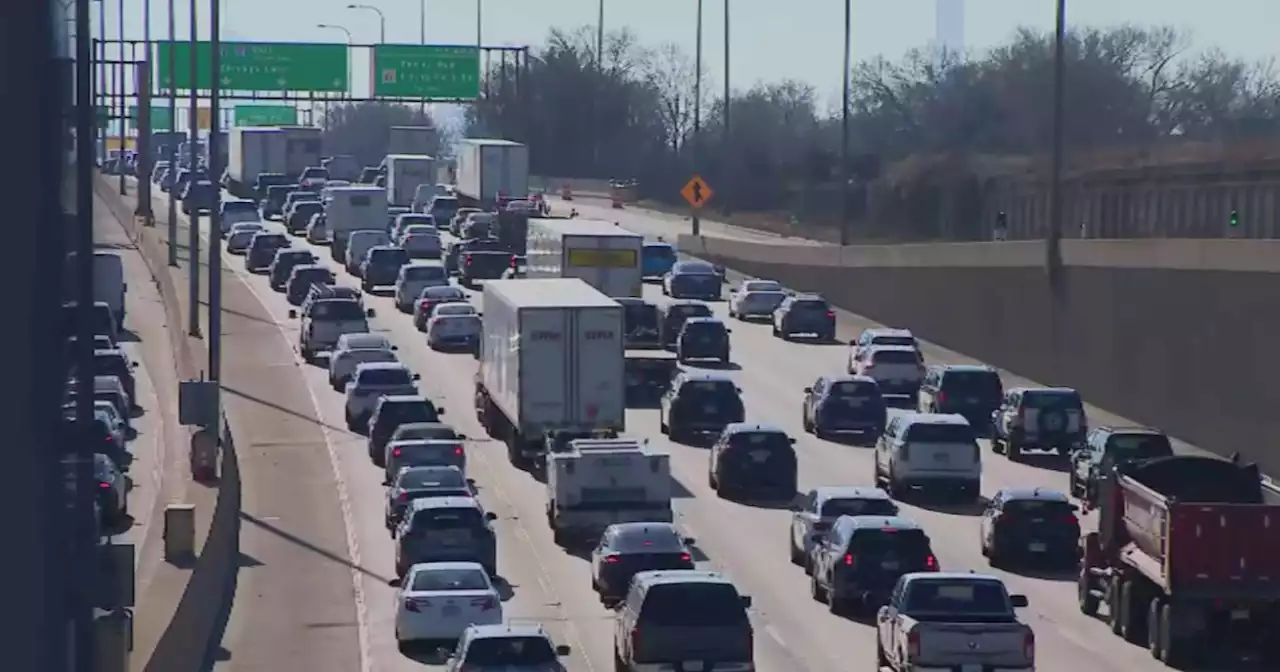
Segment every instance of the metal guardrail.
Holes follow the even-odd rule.
[[[1278,482],[1272,478],[1264,475],[1262,478],[1262,484],[1264,488],[1276,494],[1280,495],[1280,482]]]

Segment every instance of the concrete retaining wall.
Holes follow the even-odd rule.
[[[1049,290],[1043,242],[848,247],[803,247],[681,235],[680,251],[754,275],[776,279],[796,289],[820,292],[838,306],[885,324],[910,328],[923,338],[1045,383],[1075,386],[1094,404],[1135,420],[1162,427],[1176,436],[1223,455],[1238,451],[1270,473],[1280,472],[1280,454],[1268,444],[1280,431],[1280,386],[1269,386],[1280,366],[1280,311],[1280,241],[1186,240],[1118,241],[1064,241],[1065,283],[1059,299]]]

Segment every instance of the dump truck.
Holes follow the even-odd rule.
[[[1173,667],[1182,667],[1200,656],[1245,654],[1269,658],[1271,668],[1279,664],[1280,594],[1280,504],[1270,503],[1257,467],[1209,456],[1180,455],[1121,464],[1101,481],[1098,530],[1081,538],[1082,556],[1077,585],[1079,609],[1091,616],[1104,604],[1112,631],[1132,642],[1149,647],[1156,658]]]

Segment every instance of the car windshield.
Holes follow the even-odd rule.
[[[917,347],[917,343],[914,337],[901,335],[876,335],[871,339],[871,344],[876,345],[896,346]]]
[[[825,301],[817,300],[799,300],[792,303],[789,309],[799,312],[828,312],[828,306]]]
[[[376,368],[362,368],[357,371],[357,378],[356,382],[358,387],[369,386],[407,386],[412,384],[412,378],[410,373],[407,369],[399,367],[378,367]]]
[[[110,334],[114,325],[114,319],[109,308],[105,306],[95,305],[93,312],[93,326],[95,334]],[[61,314],[62,319],[63,333],[76,333],[78,318],[76,304],[64,305]]]
[[[1149,459],[1159,457],[1166,457],[1173,454],[1172,446],[1167,436],[1159,434],[1133,433],[1135,434],[1114,434],[1107,440],[1107,451],[1124,460],[1139,459]]]
[[[450,425],[438,424],[434,421],[422,421],[422,424],[398,426],[392,436],[392,441],[425,440],[447,440],[459,438],[456,432]]]
[[[256,204],[250,201],[227,201],[222,204],[222,210],[223,214],[238,212],[246,212],[256,214],[258,209]]]
[[[1039,499],[1007,500],[1001,508],[1002,512],[1016,516],[1036,517],[1051,516],[1065,517],[1074,514],[1074,509],[1068,501]]]
[[[380,420],[385,416],[388,420],[397,424],[420,422],[437,422],[439,418],[438,412],[432,404],[422,401],[397,401],[393,402],[385,402],[379,413]]]
[[[661,526],[639,529],[623,529],[614,534],[609,543],[609,549],[623,553],[680,553],[685,551],[684,543],[680,535],[673,528]]]
[[[624,311],[624,322],[628,331],[633,331],[638,328],[656,328],[658,324],[658,310],[653,306],[648,304],[632,302],[623,303]]]
[[[409,280],[427,280],[434,281],[447,279],[448,275],[446,270],[443,266],[431,265],[425,265],[421,266],[410,266],[404,269],[405,278]]]
[[[890,499],[870,498],[846,498],[836,497],[824,501],[821,506],[821,518],[835,518],[842,515],[855,516],[865,515],[878,516],[892,516],[897,514],[897,507]]]
[[[264,234],[260,233],[254,236],[252,244],[254,248],[259,250],[274,249],[288,246],[289,242],[288,238],[281,234]]]
[[[317,301],[311,308],[310,317],[316,320],[333,320],[364,321],[366,316],[360,303],[356,301],[346,300]]]
[[[298,281],[312,283],[329,283],[336,282],[336,279],[332,272],[327,269],[306,269],[297,273],[296,277]]]
[[[831,387],[830,395],[835,397],[842,398],[875,398],[880,396],[878,387],[875,383],[859,381],[847,381],[834,383]]]
[[[464,661],[464,667],[493,668],[524,666],[530,667],[548,665],[557,662],[556,651],[545,637],[528,636],[526,637],[488,637],[473,640],[467,648]]]
[[[706,583],[690,582],[656,584],[650,588],[643,603],[638,620],[641,628],[646,624],[664,626],[741,626],[748,621],[746,610],[736,589],[729,583],[710,582]]]
[[[715,275],[715,270],[713,265],[703,262],[684,262],[677,267],[677,272],[681,274],[702,275]]]
[[[440,239],[439,231],[432,226],[420,224],[407,225],[403,230],[403,235],[407,237],[415,236],[422,237],[430,237]]]
[[[687,381],[680,389],[680,395],[701,398],[723,398],[730,397],[737,398],[737,391],[732,381],[718,380]]]
[[[912,351],[898,350],[883,350],[872,353],[872,363],[876,365],[885,364],[903,364],[918,365],[920,361],[918,354]]]
[[[471,507],[441,507],[421,510],[414,515],[413,524],[414,530],[470,529],[478,529],[484,527],[484,519],[479,509]]]
[[[393,363],[397,361],[397,357],[393,352],[383,349],[362,349],[360,350],[352,350],[342,355],[343,359],[350,362],[353,367],[363,363]]]
[[[264,230],[265,226],[258,222],[242,222],[234,225],[232,229],[232,234],[237,235],[253,233]]]
[[[777,281],[765,280],[744,281],[743,291],[748,292],[782,291],[782,286]]]
[[[472,315],[476,313],[475,307],[469,304],[459,303],[451,303],[438,306],[435,310],[435,315],[440,316],[453,315],[451,316],[464,315]]]
[[[303,179],[323,178],[327,178],[328,174],[327,169],[314,167],[312,168],[307,168],[302,175]]]
[[[1002,385],[999,375],[994,371],[948,371],[942,376],[942,391],[964,397],[974,397],[986,400],[992,400],[999,399],[1002,395]]]
[[[460,470],[454,466],[421,466],[402,469],[398,475],[396,487],[406,490],[433,488],[460,488],[466,486],[465,478]]]
[[[131,375],[131,372],[128,359],[118,352],[111,352],[107,353],[99,353],[95,354],[94,363],[94,371],[95,375],[112,375],[122,377]]]
[[[369,263],[382,266],[401,266],[409,261],[408,251],[401,248],[383,248],[381,249],[373,249],[369,254]]]
[[[309,217],[323,211],[323,205],[317,201],[308,200],[300,202],[295,205],[294,213],[296,216]]]
[[[424,289],[420,298],[436,301],[465,301],[465,295],[460,289],[453,287],[434,287]]]
[[[930,553],[930,542],[922,529],[902,529],[891,527],[880,529],[858,529],[852,537],[849,550],[855,555],[881,556],[890,555],[906,559],[911,558],[923,561]]]
[[[726,328],[722,323],[710,321],[687,321],[684,326],[685,333],[692,335],[708,336],[721,335],[726,334]]]
[[[949,578],[936,580],[918,579],[911,581],[904,611],[914,613],[1007,614],[1010,609],[1006,591],[1001,583],[989,580],[970,580]]]
[[[488,590],[490,586],[487,575],[482,569],[450,568],[420,570],[415,573],[409,589],[413,591],[475,591]]]
[[[751,291],[743,295],[741,302],[752,307],[771,308],[776,308],[785,300],[787,296],[784,292],[778,291]]]
[[[792,452],[791,443],[788,436],[780,432],[766,431],[754,431],[750,432],[739,432],[732,435],[729,440],[730,447],[753,451],[762,450]]]
[[[674,305],[669,307],[668,318],[685,319],[691,317],[702,317],[711,316],[711,312],[709,307],[703,304],[682,304],[680,305]]]
[[[401,227],[418,226],[434,226],[434,218],[430,215],[414,214],[399,215],[398,222]]]
[[[1023,394],[1023,405],[1028,408],[1047,410],[1081,410],[1083,406],[1080,396],[1075,391],[1036,391]]]
[[[907,442],[932,443],[972,443],[975,439],[974,433],[970,425],[955,423],[940,424],[926,423],[915,423],[906,429],[905,438]]]

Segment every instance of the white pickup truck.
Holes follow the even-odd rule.
[[[547,518],[557,543],[564,545],[573,541],[595,540],[610,524],[647,521],[672,523],[670,456],[636,440],[625,439],[578,439],[569,441],[567,447],[549,452],[546,458]]]
[[[887,605],[881,608],[877,616],[876,669],[897,672],[939,670],[966,672],[1035,672],[1035,637],[1031,627],[1018,620],[1014,609],[1027,606],[1026,596],[1009,594],[1001,580],[994,576],[970,573],[924,572],[904,575],[899,581]]]

